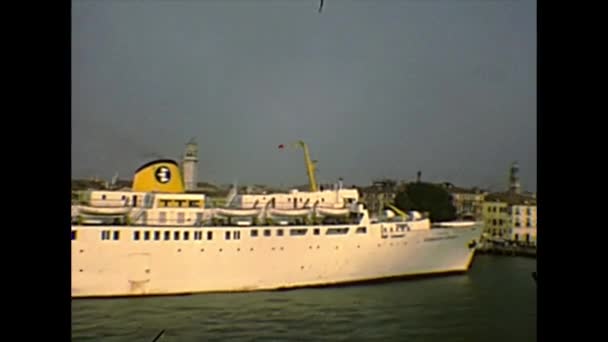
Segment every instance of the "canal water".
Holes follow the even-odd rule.
[[[468,341],[507,341],[528,342],[536,341],[536,286],[531,274],[536,268],[536,259],[518,257],[478,255],[468,275],[463,275],[344,287],[294,290],[289,291],[228,294],[205,294],[189,296],[102,300],[72,300],[72,341],[151,341],[163,328],[166,332],[158,341],[397,341]]]

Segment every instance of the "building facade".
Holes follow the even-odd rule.
[[[537,209],[536,205],[516,205],[512,207],[511,217],[513,224],[513,228],[511,232],[511,239],[514,241],[522,241],[536,244],[537,230]]]
[[[489,194],[483,204],[483,218],[485,225],[485,233],[493,237],[502,238],[506,240],[535,245],[537,240],[537,208],[535,198],[521,195],[513,192],[507,193]]]
[[[361,201],[365,203],[371,215],[379,215],[384,208],[386,204],[390,204],[394,203],[397,192],[405,190],[405,183],[387,179],[382,180],[377,180],[373,182],[371,186],[361,188]]]
[[[450,194],[452,203],[456,210],[456,216],[461,219],[468,219],[483,220],[483,205],[487,192],[477,188],[467,189],[454,186],[450,183],[444,183],[443,186]]]

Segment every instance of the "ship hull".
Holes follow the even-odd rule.
[[[398,233],[393,224],[370,224],[362,233],[357,230],[361,226],[309,227],[301,226],[279,227],[208,227],[176,228],[112,226],[108,227],[72,226],[77,235],[72,241],[72,298],[171,295],[211,292],[227,292],[287,289],[314,286],[328,286],[438,274],[467,272],[476,251],[471,241],[479,241],[481,227],[412,230]],[[253,238],[250,233],[255,228],[259,234]],[[144,240],[145,231],[149,231],[149,240]],[[269,230],[272,236],[265,236],[264,230]],[[141,238],[133,240],[137,231]],[[319,229],[319,235],[314,235],[314,229]],[[278,230],[283,230],[283,236],[278,236]],[[179,238],[175,239],[175,232],[179,232]],[[184,240],[187,231],[189,240]]]

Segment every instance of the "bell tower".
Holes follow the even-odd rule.
[[[182,169],[184,180],[185,187],[186,191],[191,191],[196,190],[198,181],[198,146],[193,137],[186,145],[185,151],[182,162]]]
[[[510,169],[509,174],[509,191],[513,193],[519,194],[520,192],[520,187],[519,174],[518,176],[519,170],[519,166],[517,162],[513,162]]]

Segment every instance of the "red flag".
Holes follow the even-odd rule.
[[[284,148],[284,144],[280,144],[278,147],[279,149],[283,149]]]

